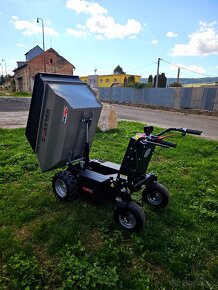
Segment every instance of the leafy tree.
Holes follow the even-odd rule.
[[[127,86],[128,82],[127,77],[125,77],[124,80],[124,86]]]
[[[156,83],[157,75],[155,75],[154,80],[153,88],[154,87],[156,87]],[[158,87],[159,85],[159,80],[158,82]],[[160,78],[159,77],[159,79],[160,79]]]
[[[175,82],[171,84],[169,84],[169,87],[182,87],[182,84]]]
[[[148,83],[153,84],[153,77],[154,76],[150,75],[149,74]]]
[[[131,84],[135,83],[135,78],[132,74],[132,76],[129,76],[128,79],[128,83]]]
[[[2,74],[0,77],[0,85],[4,84],[5,82],[5,78]]]
[[[131,87],[134,83],[135,85],[135,78],[132,74],[131,76],[127,77],[129,78],[125,77],[124,80],[124,86]]]
[[[165,75],[165,73],[161,73],[163,74],[159,75],[158,82],[158,87],[164,87],[165,88],[167,83],[167,79]],[[156,85],[156,80],[157,76],[155,74],[154,81],[154,88]]]
[[[167,83],[167,79],[165,75],[165,73],[162,73],[160,76],[159,87],[164,87],[165,88]]]
[[[119,65],[114,69],[113,73],[116,74],[125,74],[125,72],[124,72],[122,67]]]
[[[148,88],[152,87],[152,84],[150,83],[142,83],[136,82],[132,84],[128,84],[127,87],[132,87],[133,88],[140,89],[145,87]]]

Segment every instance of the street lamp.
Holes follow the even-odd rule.
[[[2,59],[2,64],[4,61],[5,67],[5,76],[7,76],[7,71],[6,64],[6,60],[4,59]],[[3,73],[3,69],[2,67],[2,71]]]
[[[45,56],[45,49],[44,34],[44,22],[42,18],[37,18],[37,22],[38,24],[40,19],[42,23],[42,28],[43,42],[44,57],[44,72],[46,72]]]
[[[3,68],[1,62],[0,64],[1,70],[2,70],[0,78],[0,82],[2,85],[3,79]]]

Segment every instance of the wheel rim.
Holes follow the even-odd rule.
[[[150,195],[150,192],[147,196],[147,199],[149,203],[153,205],[157,205],[161,204],[162,200],[162,196],[159,192],[155,191],[156,192],[152,192]]]
[[[59,179],[58,178],[55,182],[55,188],[56,192],[60,197],[64,198],[67,194],[67,187],[63,180]]]
[[[120,214],[119,217],[119,221],[121,225],[125,228],[130,229],[134,228],[136,225],[136,219],[134,215],[129,211],[124,214]]]

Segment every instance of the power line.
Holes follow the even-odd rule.
[[[163,59],[161,59],[162,61],[174,66],[180,69],[186,70],[190,72],[205,76],[210,77],[215,77],[210,75],[205,74],[192,70],[189,69],[181,66],[179,66]]]
[[[150,66],[156,63],[154,62],[152,62],[152,63],[141,66],[136,68],[127,70],[127,72],[135,71],[136,70]]]

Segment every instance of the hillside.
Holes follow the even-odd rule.
[[[203,78],[180,78],[180,83],[183,84],[195,84],[193,83],[211,84],[217,82],[218,82],[218,77],[207,77]],[[177,81],[177,79],[175,78],[167,78],[167,83],[170,84],[171,84]],[[141,78],[141,82],[143,83],[147,83],[148,79],[149,78]]]

